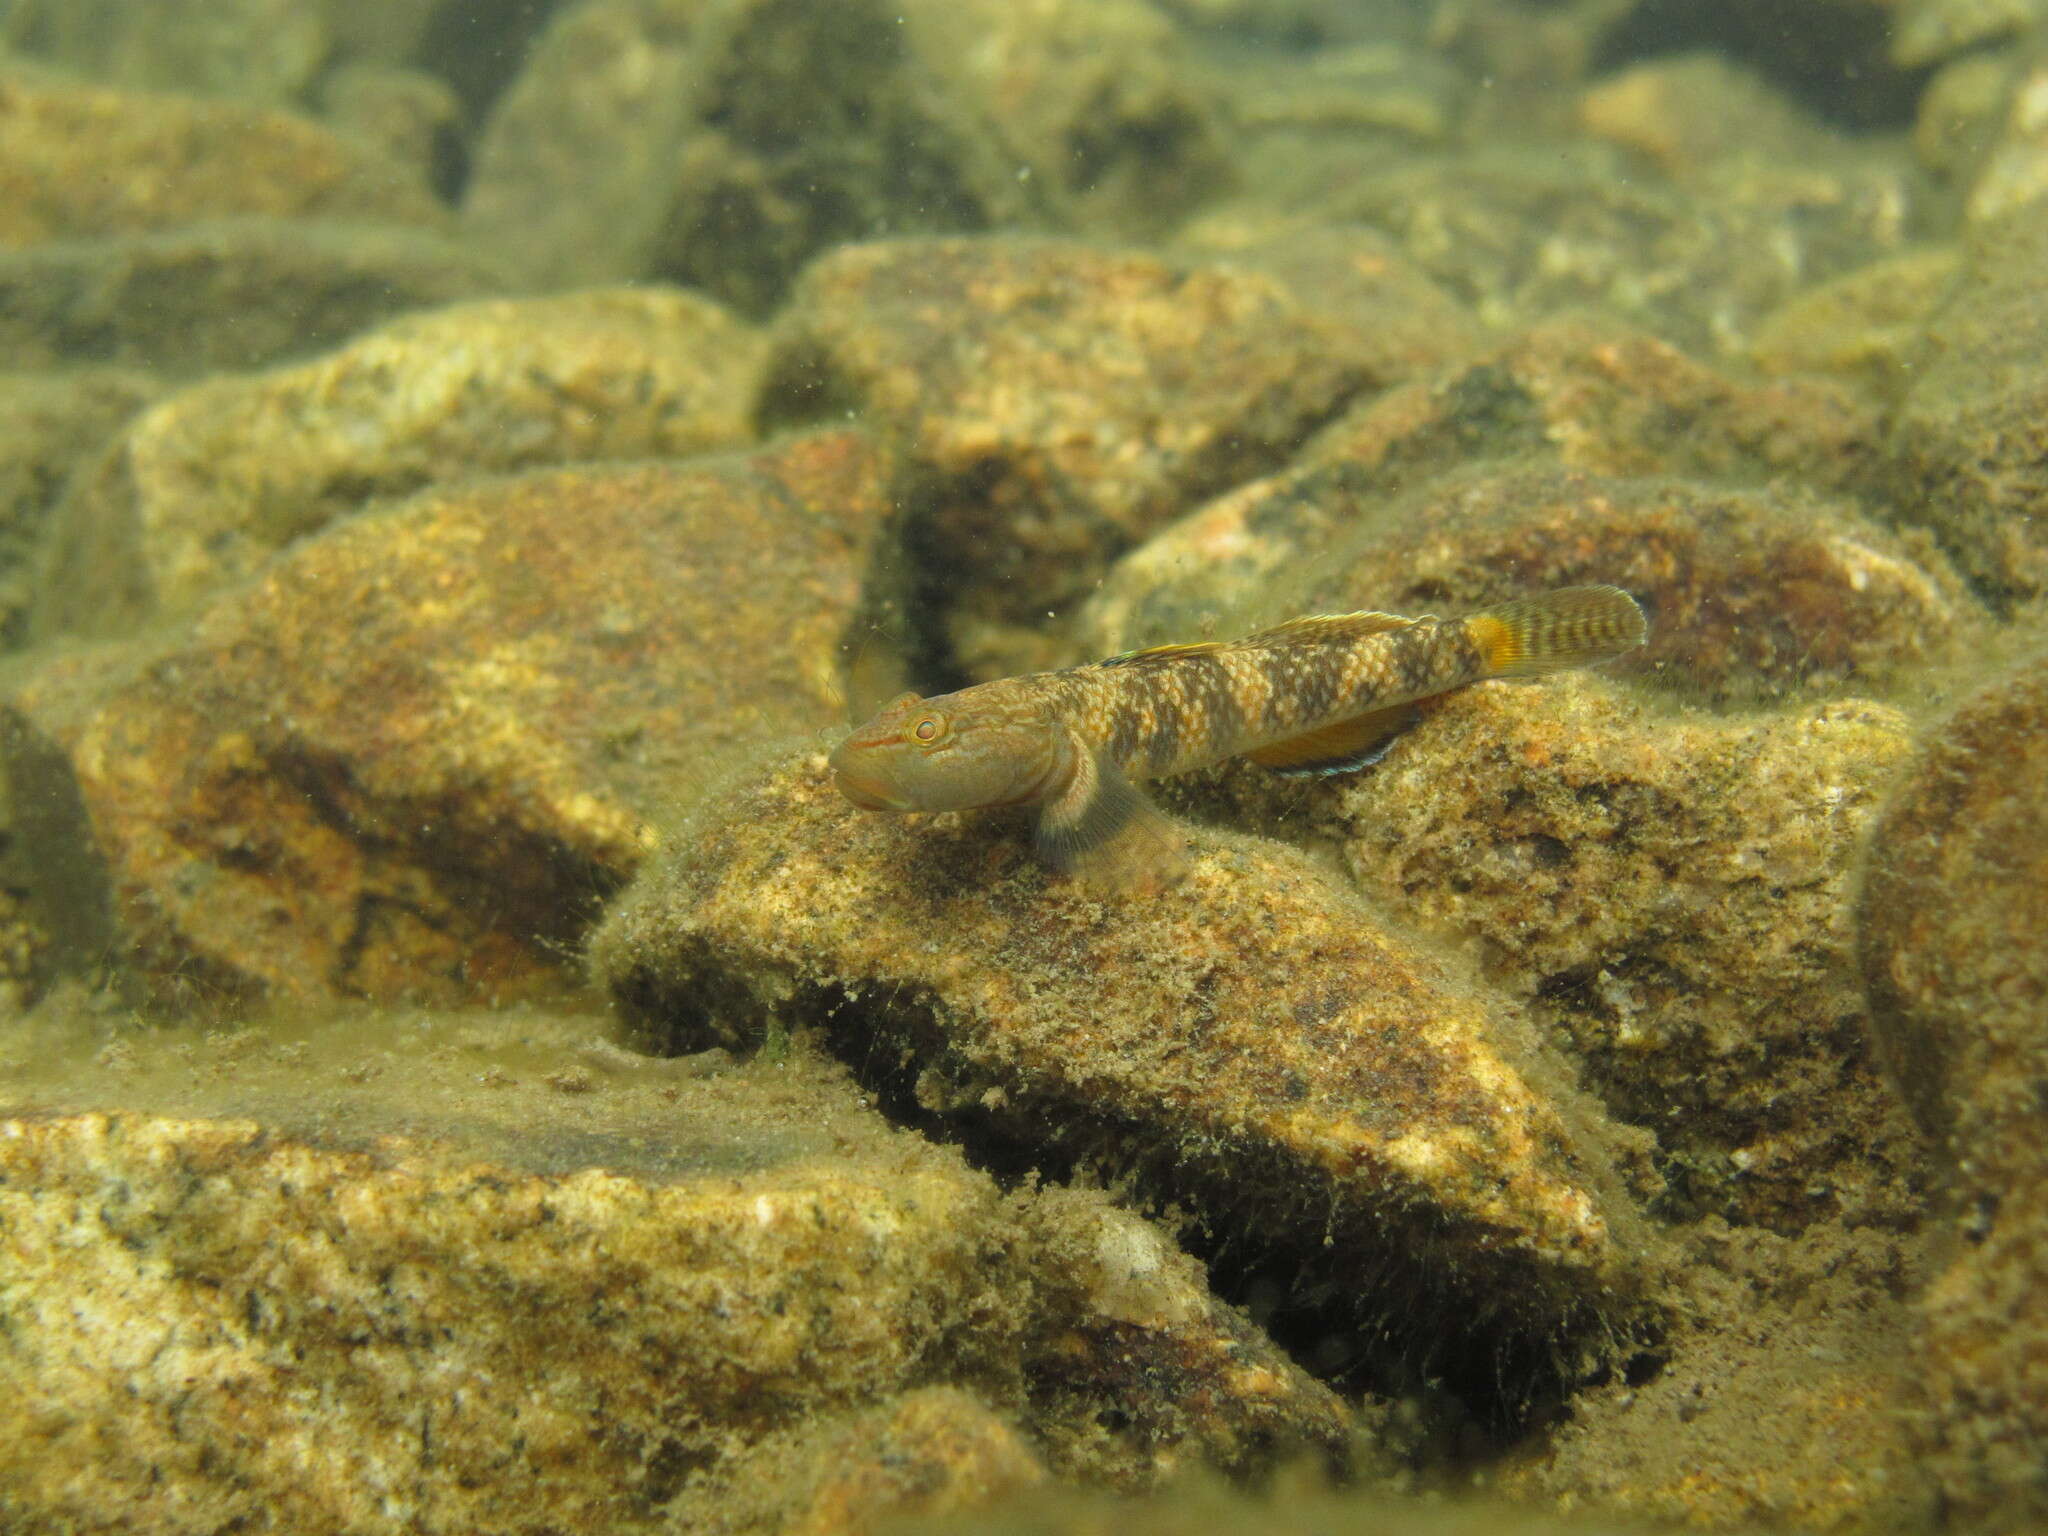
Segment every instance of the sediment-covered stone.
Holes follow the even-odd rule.
[[[1943,1158],[1949,1194],[1943,1271],[1921,1297],[1929,1397],[1928,1450],[1950,1500],[1991,1529],[2032,1529],[2048,1514],[2039,1450],[2048,1431],[2048,1157],[2042,1137],[2042,1102],[2048,1079],[2048,699],[2048,655],[2036,654],[1986,686],[1931,729],[1924,751],[1872,831],[1862,909],[1862,945],[1879,1046]]]
[[[499,258],[418,228],[249,217],[208,221],[159,233],[70,241],[0,252],[0,345],[17,369],[103,362],[144,368],[175,377],[258,367],[319,352],[404,312],[503,291],[511,282]]]
[[[673,1050],[754,1040],[770,1025],[817,1025],[848,1060],[896,1082],[904,1114],[940,1116],[1057,1166],[1077,1158],[1128,1171],[1244,1253],[1275,1252],[1302,1292],[1340,1286],[1355,1330],[1393,1340],[1389,1369],[1410,1346],[1434,1353],[1463,1389],[1491,1396],[1511,1377],[1556,1377],[1641,1322],[1655,1256],[1614,1163],[1634,1142],[1587,1108],[1514,1011],[1395,934],[1320,868],[1277,846],[1203,838],[1188,876],[1155,900],[1101,899],[1044,871],[1005,818],[894,818],[855,811],[832,789],[819,756],[803,752],[709,800],[674,831],[665,854],[605,921],[592,950],[600,971],[648,1041]]]
[[[349,1014],[234,1033],[97,1033],[89,1014],[0,1024],[8,1094],[0,1109],[0,1367],[15,1387],[0,1404],[0,1516],[12,1527],[200,1533],[250,1519],[312,1533],[446,1529],[534,1535],[568,1529],[858,1530],[892,1509],[969,1508],[1058,1473],[1131,1489],[1203,1461],[1248,1472],[1293,1448],[1340,1453],[1357,1419],[1205,1289],[1199,1268],[1156,1230],[1098,1194],[1005,1195],[951,1151],[886,1127],[840,1071],[801,1051],[775,1064],[653,1061],[602,1043],[591,1019],[522,1015]]]
[[[1659,719],[1599,682],[1566,678],[1539,685],[1487,685],[1447,699],[1372,771],[1293,792],[1246,768],[1231,778],[1258,822],[1313,836],[1335,835],[1352,876],[1372,898],[1469,948],[1486,979],[1562,1033],[1613,1113],[1656,1134],[1672,1209],[1791,1229],[1839,1213],[1856,1220],[1907,1220],[1918,1194],[1917,1141],[1869,1052],[1851,914],[1855,849],[1911,739],[1905,719],[1891,708],[1852,700],[1733,720]]]
[[[954,649],[976,670],[996,655],[1006,670],[1018,670],[1048,612],[1074,602],[1122,549],[1221,487],[1272,468],[1365,383],[1365,367],[1277,281],[1256,273],[1064,244],[958,240],[893,242],[842,249],[807,270],[777,328],[766,409],[772,418],[857,406],[885,441],[906,508],[902,542],[944,611]]]
[[[835,710],[837,650],[873,537],[887,511],[875,456],[863,437],[847,432],[797,439],[753,457],[554,471],[429,494],[301,542],[253,586],[207,609],[188,636],[99,673],[87,658],[47,667],[14,698],[10,777],[16,799],[78,806],[88,833],[50,819],[45,888],[62,872],[104,868],[116,939],[154,989],[195,987],[198,995],[508,997],[563,981],[570,943],[596,903],[637,865],[652,837],[644,825],[715,754],[755,736],[812,728]]]
[[[374,501],[477,476],[585,460],[675,457],[739,444],[750,434],[747,407],[762,349],[757,334],[707,299],[674,290],[616,289],[540,299],[488,301],[401,319],[319,361],[289,370],[211,380],[174,395],[136,419],[58,513],[41,629],[114,633],[161,612],[185,613],[218,589],[246,579],[282,546]]]
[[[773,0],[608,0],[561,13],[486,128],[464,217],[480,238],[516,245],[538,278],[557,284],[657,275],[702,287],[751,314],[772,309],[803,264],[831,247],[887,230],[936,233],[1024,226],[1138,239],[1159,233],[1227,175],[1218,103],[1183,57],[1171,25],[1142,0],[1047,0],[1023,7],[1004,0],[850,0],[822,9]]]
[[[272,109],[166,95],[121,92],[31,70],[0,70],[0,181],[10,192],[0,203],[0,250],[63,239],[140,234],[213,218],[262,215],[434,225],[443,215],[427,190],[364,148],[307,119]]]

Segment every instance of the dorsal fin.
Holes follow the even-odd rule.
[[[1329,645],[1342,644],[1376,634],[1406,628],[1422,621],[1416,618],[1375,611],[1361,611],[1353,613],[1313,615],[1298,617],[1257,632],[1237,643],[1241,647],[1304,644]]]
[[[1218,642],[1192,642],[1161,645],[1118,654],[1104,660],[1100,665],[1111,667],[1147,666],[1196,655],[1214,653],[1222,648]]]
[[[1302,776],[1318,776],[1351,771],[1368,765],[1383,756],[1394,738],[1414,720],[1416,711],[1413,703],[1403,703],[1357,716],[1245,753],[1250,760],[1277,773]]]

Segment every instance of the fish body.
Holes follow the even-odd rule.
[[[1642,644],[1648,631],[1639,605],[1618,587],[1565,588],[1451,620],[1370,612],[1303,617],[1234,641],[1161,646],[1059,671],[1001,679],[930,699],[904,693],[843,741],[830,758],[837,787],[853,804],[875,811],[918,812],[1015,805],[1038,806],[1037,847],[1054,866],[1069,870],[1096,854],[1137,855],[1144,846],[1170,847],[1169,825],[1132,782],[1176,774],[1241,755],[1281,773],[1322,774],[1352,770],[1376,759],[1410,719],[1414,703],[1487,679],[1531,676],[1606,661]]]

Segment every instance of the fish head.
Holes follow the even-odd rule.
[[[993,693],[1001,685],[986,685],[929,700],[911,692],[899,696],[839,744],[829,759],[837,788],[845,798],[863,809],[896,812],[934,812],[1019,804],[1040,798],[1060,768],[1066,739],[1042,713]]]

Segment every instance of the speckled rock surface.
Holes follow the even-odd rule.
[[[401,319],[321,360],[292,370],[210,381],[178,393],[137,418],[58,512],[40,624],[44,632],[117,633],[150,616],[189,611],[213,592],[248,578],[282,546],[374,501],[476,476],[583,460],[669,457],[736,445],[750,434],[746,411],[763,348],[758,334],[706,299],[671,289],[612,289],[548,298],[478,303]]]
[[[158,392],[157,382],[133,370],[84,369],[54,373],[0,372],[0,648],[13,648],[24,640],[35,595],[38,552],[44,539],[47,517],[73,472],[96,456],[116,430]]]
[[[10,1083],[0,1119],[0,1213],[4,1213],[0,1362],[17,1387],[0,1406],[0,1513],[16,1528],[201,1532],[256,1519],[311,1533],[391,1529],[855,1531],[889,1508],[965,1507],[1059,1472],[1140,1487],[1187,1457],[1251,1467],[1288,1444],[1339,1448],[1356,1420],[1201,1288],[1199,1269],[1154,1228],[1097,1195],[1006,1196],[951,1152],[884,1125],[840,1072],[801,1052],[778,1065],[650,1061],[605,1045],[590,1020],[526,1014],[345,1016],[236,1034],[116,1032],[97,1053],[76,1020],[8,1020],[0,1033]],[[151,1106],[110,1112],[75,1107],[80,1098]]]
[[[669,1051],[758,1038],[765,1019],[823,1027],[850,1062],[895,1073],[919,1110],[1033,1148],[1032,1157],[1101,1159],[1253,1251],[1277,1252],[1300,1288],[1343,1286],[1368,1336],[1390,1330],[1394,1355],[1424,1339],[1465,1390],[1500,1391],[1502,1374],[1571,1372],[1640,1323],[1655,1256],[1614,1163],[1637,1144],[1588,1109],[1514,1011],[1391,931],[1320,868],[1274,845],[1205,839],[1185,880],[1154,900],[1100,899],[1045,872],[1003,818],[890,818],[856,812],[829,786],[820,757],[805,752],[704,803],[594,937],[594,963],[647,1041]]]
[[[1359,887],[1409,922],[1457,939],[1490,983],[1526,1005],[1569,1046],[1615,1114],[1656,1134],[1668,1208],[1790,1229],[1823,1217],[1900,1221],[1914,1208],[1920,1159],[1912,1132],[1868,1052],[1850,909],[1854,851],[1891,773],[1908,755],[1911,732],[1897,711],[1852,700],[1737,720],[1659,719],[1597,681],[1561,680],[1539,686],[1481,688],[1455,697],[1399,741],[1378,769],[1301,792],[1241,769],[1231,782],[1267,824],[1334,835]]]
[[[896,242],[846,248],[808,270],[777,327],[765,410],[771,419],[857,407],[883,438],[905,508],[904,544],[919,565],[955,650],[969,666],[1021,670],[1016,650],[1047,615],[1085,592],[1110,558],[1211,491],[1271,467],[1365,383],[1365,368],[1346,354],[1340,337],[1292,299],[1277,281],[1255,273],[1064,244],[956,240]]]
[[[443,216],[427,190],[366,150],[307,119],[278,111],[165,95],[122,92],[12,68],[0,73],[0,181],[10,192],[0,203],[0,249],[59,239],[144,233],[208,218],[257,214],[433,225]]]
[[[356,225],[252,217],[204,222],[157,234],[60,242],[0,253],[0,345],[16,368],[108,363],[145,367],[174,377],[256,367],[319,352],[405,311],[500,292],[511,284],[498,258],[417,228]]]
[[[104,862],[124,948],[153,987],[242,995],[491,998],[562,983],[568,941],[651,843],[643,820],[684,790],[705,757],[758,734],[811,728],[834,707],[836,646],[852,609],[866,549],[886,511],[874,455],[862,437],[845,432],[800,439],[754,457],[560,471],[431,494],[301,543],[252,587],[208,609],[189,636],[98,679],[58,662],[17,694],[16,794],[82,801],[93,846],[48,848],[52,868]]]
[[[702,287],[752,313],[771,309],[800,267],[820,250],[884,230],[944,232],[1023,224],[1135,237],[1156,234],[1227,174],[1218,111],[1209,94],[1182,64],[1174,30],[1143,0],[907,0],[850,0],[824,9],[774,0],[607,0],[563,12],[542,40],[484,136],[464,217],[481,239],[515,243],[538,276],[557,283],[657,274]]]
[[[1924,753],[1873,831],[1863,903],[1863,954],[1880,1046],[1944,1158],[1952,1207],[1946,1267],[1923,1298],[1932,1418],[1929,1448],[1949,1496],[1973,1518],[2011,1529],[2032,1528],[2048,1515],[2039,1451],[2048,1429],[2048,1172],[2041,1132],[2041,1099],[2048,1061],[2048,808],[2048,654],[2036,654],[1973,696],[1929,732]]]

